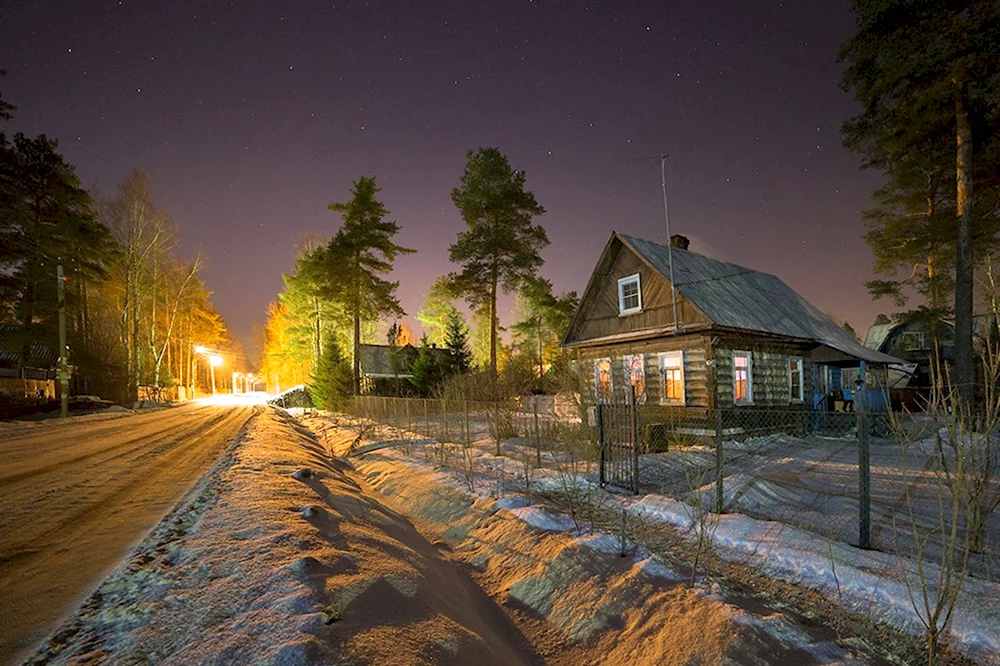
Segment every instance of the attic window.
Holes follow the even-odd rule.
[[[639,273],[618,279],[618,291],[620,315],[625,315],[635,313],[641,311],[642,307],[640,277]]]

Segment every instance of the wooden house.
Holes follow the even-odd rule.
[[[669,246],[613,232],[598,261],[562,343],[593,378],[593,396],[598,399],[620,399],[633,385],[644,410],[666,418],[705,423],[717,409],[729,412],[775,411],[809,411],[826,408],[826,396],[819,393],[825,366],[833,367],[899,363],[898,359],[864,346],[774,275],[700,255],[689,250],[687,239],[676,235]]]

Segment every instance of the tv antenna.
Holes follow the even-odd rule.
[[[675,334],[678,330],[679,324],[674,274],[673,255],[673,242],[671,234],[668,207],[667,190],[665,176],[665,165],[668,155],[660,154],[661,178],[661,185],[663,197],[663,202],[664,214],[667,236],[668,263],[671,288],[673,315]]]

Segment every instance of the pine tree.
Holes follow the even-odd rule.
[[[352,393],[353,389],[352,374],[350,365],[345,357],[335,336],[329,336],[324,345],[324,351],[318,366],[313,374],[309,390],[314,404],[317,408],[332,411],[337,411],[344,408]]]
[[[507,293],[519,289],[526,280],[535,275],[543,261],[539,253],[549,242],[544,228],[531,222],[546,211],[525,187],[525,172],[513,170],[507,158],[496,148],[481,148],[475,152],[469,151],[460,187],[453,190],[452,199],[468,227],[449,248],[450,260],[462,266],[462,270],[449,276],[454,292],[464,297],[471,307],[486,314],[489,321],[489,368],[495,377],[497,370],[497,299],[499,291]]]
[[[360,371],[359,350],[363,320],[376,320],[382,316],[401,316],[405,314],[395,294],[399,283],[384,279],[392,270],[392,263],[398,255],[415,252],[395,243],[392,239],[399,230],[398,223],[384,219],[390,214],[376,196],[380,190],[375,183],[375,178],[362,177],[352,186],[352,200],[342,203],[332,202],[328,209],[342,213],[343,223],[325,251],[325,291],[343,304],[345,310],[353,325],[353,370],[354,392],[359,393]]]
[[[81,187],[73,166],[57,151],[58,143],[42,135],[32,139],[18,132],[10,142],[5,134],[0,133],[0,303],[12,304],[13,316],[20,325],[18,365],[23,367],[32,340],[47,339],[54,342],[56,338],[56,264],[63,263],[68,280],[99,281],[106,277],[108,264],[114,254],[115,246],[108,229],[97,218],[90,194]],[[70,285],[72,293],[78,285]]]
[[[941,154],[949,153],[951,157],[940,165],[954,164],[954,197],[955,279],[954,283],[955,349],[954,382],[965,405],[971,404],[973,375],[972,360],[973,254],[974,218],[981,214],[996,219],[995,192],[978,193],[973,199],[973,179],[988,190],[996,190],[996,180],[984,182],[975,176],[995,168],[1000,161],[998,141],[993,141],[1000,119],[995,111],[1000,94],[1000,77],[996,77],[996,63],[1000,61],[1000,5],[994,0],[854,0],[851,6],[858,20],[855,35],[842,47],[841,56],[848,66],[842,82],[863,105],[863,112],[843,127],[847,146],[864,156],[864,166],[884,170],[896,184],[904,183],[904,174],[916,166],[932,174]],[[915,193],[912,181],[903,191],[911,195]]]

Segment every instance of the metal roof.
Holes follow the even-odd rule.
[[[865,347],[776,276],[674,247],[672,251],[675,289],[709,318],[716,326],[778,335],[814,341],[857,359],[878,363],[903,363],[899,359]],[[622,243],[668,280],[670,273],[667,246],[616,232]]]
[[[872,349],[881,349],[883,344],[892,332],[902,324],[898,323],[876,324],[872,324],[868,330],[864,343],[865,346]]]
[[[21,349],[22,342],[28,335],[28,357],[23,365],[30,367],[43,368],[54,368],[58,361],[58,351],[36,338],[32,339],[32,333],[25,333],[20,326],[12,324],[0,324],[0,365],[16,367]]]

